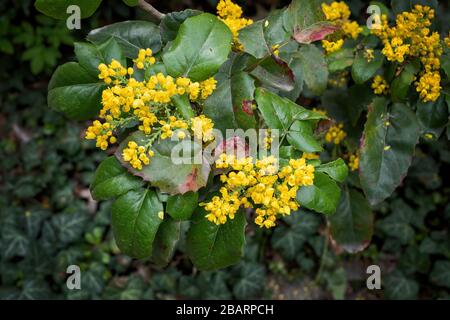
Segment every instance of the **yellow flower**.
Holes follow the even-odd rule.
[[[422,75],[419,80],[416,84],[416,91],[420,93],[420,98],[425,102],[431,101],[435,101],[439,98],[442,87],[440,85],[441,79],[440,75],[438,71],[434,72],[427,72]]]
[[[202,140],[205,142],[211,141],[214,139],[213,130],[214,122],[213,124],[212,120],[203,115],[199,116],[191,119],[191,130],[193,131],[194,135],[197,139]]]
[[[151,162],[149,157],[153,156],[153,153],[147,153],[147,147],[142,146],[138,146],[138,144],[134,141],[129,141],[127,147],[123,149],[122,153],[122,157],[124,161],[129,163],[134,168],[138,170],[142,170],[143,165],[147,165]]]
[[[342,24],[342,29],[345,35],[346,35],[354,39],[356,39],[363,29],[359,26],[357,22],[353,21],[354,22],[347,21]]]
[[[336,145],[340,144],[345,138],[347,134],[346,133],[343,129],[343,124],[338,124],[330,127],[327,132],[326,131],[325,138],[326,142],[335,144]]]
[[[327,54],[329,54],[337,51],[341,49],[344,43],[344,39],[340,39],[336,41],[335,42],[326,40],[322,40],[322,45]]]
[[[364,58],[368,61],[366,62],[371,62],[374,58],[374,50],[372,49],[366,49],[364,52]]]
[[[322,3],[322,10],[325,15],[326,19],[329,21],[344,20],[349,19],[351,13],[349,8],[345,2],[341,1],[342,2],[333,2],[329,5],[325,3]]]
[[[380,75],[376,75],[371,86],[374,91],[375,94],[380,95],[384,95],[388,93],[389,89],[389,85],[385,79],[381,76]]]
[[[359,157],[358,153],[356,153],[348,155],[348,165],[351,171],[355,171],[359,169]]]
[[[253,20],[249,19],[243,18],[242,17],[243,12],[241,7],[230,0],[220,0],[217,6],[217,14],[220,20],[224,22],[232,32],[234,48],[237,50],[242,50],[243,48],[238,39],[239,30],[253,23]]]

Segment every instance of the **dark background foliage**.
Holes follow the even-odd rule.
[[[450,220],[450,186],[449,181],[450,149],[445,136],[435,143],[422,141],[409,174],[402,185],[390,199],[377,207],[373,241],[365,251],[351,256],[334,245],[325,246],[326,222],[321,215],[308,213],[300,217],[293,215],[271,232],[249,227],[245,257],[240,264],[216,272],[197,272],[184,254],[184,238],[180,241],[173,261],[166,269],[157,269],[147,262],[133,260],[121,254],[114,243],[110,228],[110,202],[98,204],[91,199],[88,187],[96,167],[106,154],[96,150],[93,144],[83,139],[85,124],[69,121],[46,106],[46,92],[48,80],[56,65],[73,59],[73,42],[82,39],[92,28],[128,19],[147,19],[143,11],[127,7],[119,0],[104,1],[95,16],[82,21],[82,30],[73,32],[66,29],[64,23],[36,13],[32,0],[14,1],[0,0],[0,250],[0,299],[38,299],[43,298],[80,299],[103,298],[108,299],[247,298],[303,299],[326,298],[374,299],[387,298],[450,298],[450,238],[448,224]],[[214,12],[215,0],[152,1],[160,11],[167,12],[193,8]],[[262,18],[272,9],[286,5],[288,1],[264,0],[260,1],[240,1],[247,16]],[[366,267],[372,264],[380,264],[382,272],[382,290],[369,291],[366,287]],[[66,267],[72,264],[80,265],[82,272],[82,289],[71,291],[66,288]],[[354,15],[363,19],[366,4],[362,1],[349,1]],[[449,10],[441,10],[438,23],[443,30],[448,30]],[[444,1],[442,8],[449,8]]]

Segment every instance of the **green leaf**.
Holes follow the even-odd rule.
[[[121,48],[118,44],[114,39],[115,38],[110,38],[105,42],[97,46],[89,43],[82,42],[78,42],[74,43],[75,53],[79,62],[80,66],[90,73],[93,77],[97,77],[99,73],[98,67],[100,63],[109,64],[114,59],[120,62],[122,66],[126,66],[126,60],[124,56]]]
[[[168,198],[166,210],[171,217],[176,220],[188,220],[191,218],[192,214],[198,205],[198,192],[189,192],[184,194],[171,196]]]
[[[138,5],[139,1],[140,0],[123,0],[124,3],[129,6],[133,7]]]
[[[430,275],[430,278],[433,283],[440,286],[450,288],[450,261],[440,260],[435,262],[433,269]]]
[[[235,218],[221,225],[217,225],[207,220],[205,212],[202,208],[193,217],[193,221],[187,235],[187,253],[196,268],[200,270],[212,270],[226,267],[234,264],[238,262],[242,256],[245,239],[244,231],[246,223],[244,214],[241,212],[236,213]]]
[[[325,116],[316,112],[304,108],[298,105],[286,98],[282,98],[275,94],[259,87],[256,91],[255,98],[257,102],[259,110],[268,127],[271,129],[278,129],[287,132],[293,124],[294,120],[318,120],[326,118]]]
[[[404,69],[400,74],[400,75],[395,77],[391,84],[391,97],[394,102],[400,102],[406,99],[407,95],[412,83],[415,79],[415,75],[418,71],[418,66],[414,63],[409,63]]]
[[[169,217],[165,217],[164,221],[160,225],[156,234],[153,244],[153,248],[151,260],[154,263],[159,266],[166,266],[172,258],[175,248],[176,244],[180,237],[180,222],[174,220]]]
[[[101,108],[101,95],[106,85],[99,82],[97,78],[93,77],[83,68],[77,63],[73,62],[69,62],[58,67],[54,73],[49,83],[48,92],[48,103],[49,107],[63,113],[69,118],[79,120],[85,120],[96,116]]]
[[[279,250],[286,259],[293,260],[298,255],[307,239],[316,232],[320,223],[316,215],[300,209],[299,211],[293,212],[288,216],[283,218],[283,220],[286,224],[281,224],[275,228],[271,241],[273,248]]]
[[[335,212],[340,199],[340,189],[334,181],[324,173],[316,172],[314,179],[314,185],[310,186],[304,186],[299,189],[297,193],[297,200],[300,205],[317,212],[327,214],[331,214]]]
[[[103,43],[112,37],[118,43],[126,57],[131,58],[136,58],[138,54],[139,49],[143,49],[150,48],[154,54],[160,50],[162,45],[159,27],[150,22],[144,21],[124,21],[93,30],[88,34],[87,39],[97,45]]]
[[[53,216],[50,224],[53,230],[55,236],[58,241],[62,244],[67,244],[79,240],[85,229],[88,218],[87,214],[83,212],[69,212],[65,213],[59,214]]]
[[[374,50],[374,57],[371,61],[367,61],[364,55],[364,51],[359,51],[357,54],[352,67],[352,77],[354,81],[358,84],[364,83],[374,76],[378,69],[382,68],[384,57],[379,50]]]
[[[417,246],[409,246],[406,250],[402,255],[399,261],[398,266],[405,274],[414,274],[415,272],[428,273],[430,268],[431,262],[428,255],[421,252]]]
[[[263,86],[286,92],[289,92],[293,90],[295,86],[295,80],[293,72],[289,67],[288,64],[279,58],[275,57],[270,57],[258,63],[256,67],[249,73],[258,80]]]
[[[163,220],[157,214],[164,209],[154,190],[148,189],[141,189],[136,191],[131,191],[121,196],[113,203],[112,210],[112,226],[117,245],[123,253],[135,258],[140,259],[148,257],[152,255],[152,248],[153,242],[159,227]]]
[[[172,103],[173,103],[177,110],[183,117],[185,120],[190,121],[193,117],[194,119],[195,115],[188,97],[186,93],[185,95],[179,96],[181,95],[177,95],[171,98]]]
[[[329,72],[331,73],[344,70],[348,67],[351,66],[354,62],[354,54],[352,49],[348,48],[344,48],[336,52],[329,54],[326,58],[328,65]]]
[[[370,203],[374,205],[386,199],[395,189],[406,175],[410,165],[419,134],[419,127],[415,115],[407,105],[401,104],[393,104],[389,110],[388,105],[388,101],[384,98],[376,98],[369,107],[368,117],[365,126],[361,144],[360,168],[359,172],[362,187]]]
[[[241,128],[244,129],[254,128],[256,124],[253,114],[252,106],[254,98],[254,94],[255,88],[254,79],[242,70],[245,66],[246,58],[241,55],[233,54],[227,62],[221,67],[220,71],[215,77],[217,81],[217,88],[209,98],[205,101],[204,110],[205,115],[213,120],[215,127],[225,133],[227,129]]]
[[[144,181],[141,179],[130,174],[119,162],[116,157],[112,156],[101,162],[96,171],[90,188],[92,196],[95,200],[104,200],[119,196],[131,190],[137,189],[144,185]]]
[[[378,228],[387,235],[394,238],[399,240],[400,244],[404,245],[409,243],[413,241],[415,235],[415,231],[410,224],[412,220],[413,215],[415,215],[414,210],[407,205],[401,200],[395,200],[391,205],[392,214],[377,223],[377,228]]]
[[[347,177],[348,173],[348,168],[345,162],[340,158],[338,159],[328,163],[319,165],[315,168],[315,172],[321,172],[325,173],[331,177],[333,179],[339,182],[344,182]]]
[[[419,100],[417,103],[416,115],[420,125],[423,133],[432,133],[435,139],[437,139],[444,128],[447,124],[449,120],[449,114],[448,109],[444,100],[444,97],[440,97],[437,101],[433,102],[423,102]]]
[[[161,192],[172,194],[182,194],[191,191],[196,191],[206,185],[211,168],[207,161],[202,158],[198,161],[197,156],[202,153],[201,145],[187,140],[179,141],[162,140],[154,144],[152,149],[155,154],[152,158],[149,165],[144,166],[142,170],[137,170],[131,167],[128,163],[123,161],[122,154],[123,150],[131,140],[135,141],[140,145],[144,145],[147,141],[145,136],[141,131],[136,131],[121,143],[116,152],[116,156],[119,160],[133,175],[141,177],[144,181],[149,181],[152,186],[159,188]],[[173,151],[174,157],[171,156]]]
[[[213,15],[208,13],[204,13],[187,19],[183,22],[175,39],[169,46],[163,55],[163,60],[170,75],[174,77],[185,76],[190,78],[194,81],[202,81],[212,76],[218,71],[220,66],[225,62],[231,49],[232,34],[226,25]]]
[[[38,11],[44,14],[53,18],[60,19],[67,19],[73,12],[68,13],[67,10],[69,6],[74,5],[78,6],[80,9],[81,18],[85,18],[89,17],[96,11],[100,4],[101,4],[102,0],[35,0],[35,6]]]
[[[328,71],[327,63],[323,54],[323,52],[313,45],[305,45],[300,47],[299,51],[293,55],[293,59],[298,61],[299,65],[302,66],[302,72],[304,81],[306,86],[310,89],[313,94],[317,95],[321,95],[327,87],[328,79],[329,72]]]
[[[345,188],[343,193],[342,193],[340,202],[335,214],[330,216],[329,220],[331,228],[331,235],[335,242],[346,251],[350,253],[355,253],[364,250],[370,243],[373,233],[373,213],[367,201],[361,193],[353,189]]]
[[[297,119],[289,129],[287,136],[287,141],[298,150],[305,152],[320,152],[323,150],[322,145],[317,139],[314,135],[314,126],[316,125],[311,122],[307,121],[299,121]]]
[[[259,264],[253,263],[244,263],[240,269],[240,276],[237,282],[234,284],[233,291],[234,296],[238,299],[246,299],[257,298],[259,294],[263,291],[266,278],[264,266]]]
[[[160,24],[161,36],[164,43],[174,40],[176,37],[180,27],[183,22],[190,17],[198,15],[202,13],[201,11],[189,9],[185,9],[187,10],[176,12],[172,12],[165,15]]]
[[[386,276],[384,281],[384,285],[385,289],[384,291],[387,299],[393,299],[397,300],[404,299],[416,299],[419,291],[419,287],[416,281],[406,277],[404,274],[397,270],[396,270]]]

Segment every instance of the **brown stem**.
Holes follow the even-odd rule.
[[[147,12],[158,20],[162,20],[164,17],[166,15],[160,12],[151,5],[144,0],[139,0],[138,6],[142,9]]]

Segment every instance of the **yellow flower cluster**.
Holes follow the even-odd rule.
[[[358,153],[348,154],[348,165],[351,171],[355,171],[359,169],[359,157]]]
[[[450,48],[450,31],[449,34],[445,39],[444,37],[444,42],[447,47]]]
[[[325,138],[326,142],[331,143],[338,145],[344,140],[347,135],[343,128],[344,127],[342,123],[331,126],[325,134]]]
[[[150,157],[154,157],[154,153],[151,149],[147,154],[147,148],[144,146],[139,146],[135,141],[128,141],[128,147],[123,149],[122,156],[124,161],[129,162],[133,168],[140,170],[142,169],[142,165],[148,165],[150,162]]]
[[[129,163],[134,169],[141,170],[144,165],[148,165],[154,153],[151,149],[153,142],[159,139],[163,140],[170,138],[175,134],[179,140],[186,138],[187,130],[191,130],[194,135],[206,142],[214,139],[212,132],[214,123],[203,115],[187,120],[183,120],[172,102],[173,97],[179,95],[186,95],[191,102],[202,102],[211,95],[216,88],[216,79],[210,78],[201,82],[195,82],[185,77],[174,78],[170,76],[159,73],[149,76],[145,81],[138,81],[133,77],[134,69],[123,67],[120,62],[113,59],[109,65],[103,63],[99,65],[99,76],[108,86],[102,93],[102,107],[98,117],[104,121],[95,120],[86,132],[86,139],[96,139],[96,146],[104,150],[117,141],[113,134],[118,129],[135,125],[145,136],[144,145],[140,145],[134,141],[130,141],[122,153],[123,160]],[[137,58],[133,60],[136,69],[146,69],[157,62],[152,55],[151,49],[140,49]]]
[[[147,65],[151,65],[155,64],[156,60],[152,55],[152,50],[149,48],[145,49],[140,49],[138,55],[139,56],[135,59],[133,61],[138,69],[143,69],[146,67],[146,63]]]
[[[288,165],[279,170],[277,160],[274,156],[269,156],[255,162],[251,157],[237,158],[231,155],[222,154],[216,162],[216,168],[230,170],[227,174],[222,174],[220,178],[224,185],[220,190],[221,196],[214,196],[209,203],[200,203],[209,212],[206,217],[209,221],[218,224],[224,224],[229,219],[233,219],[240,207],[249,208],[256,208],[255,222],[258,226],[269,228],[274,227],[279,216],[290,215],[291,211],[298,210],[299,206],[296,200],[297,190],[302,186],[312,185],[314,180],[314,167],[306,163],[304,158],[290,160]]]
[[[371,86],[374,91],[375,94],[380,95],[384,95],[388,93],[389,89],[389,85],[385,79],[381,76],[380,75],[376,75]]]
[[[366,62],[371,62],[374,58],[374,50],[372,49],[366,49],[364,52],[364,58],[368,61]]]
[[[253,23],[253,20],[244,18],[242,17],[243,13],[242,8],[238,5],[234,3],[230,0],[220,0],[217,6],[217,14],[220,20],[224,22],[228,26],[231,31],[233,35],[233,42],[235,50],[242,50],[243,46],[240,43],[238,38],[239,30]]]
[[[402,63],[409,57],[419,58],[423,66],[419,79],[416,83],[416,89],[423,101],[435,101],[440,95],[441,90],[439,68],[440,70],[440,59],[443,49],[440,40],[440,35],[436,32],[431,32],[429,28],[435,15],[434,10],[427,6],[416,5],[411,12],[404,12],[397,15],[395,25],[390,28],[386,15],[381,16],[381,29],[372,29],[372,33],[378,36],[382,41],[384,46],[382,52],[388,60]]]
[[[327,20],[334,23],[342,29],[342,33],[337,39],[335,35],[330,37],[332,37],[334,41],[328,40],[323,40],[322,43],[323,47],[327,54],[335,52],[342,48],[345,38],[349,38],[356,39],[362,31],[362,27],[359,26],[357,22],[349,20],[351,12],[347,4],[341,1],[342,2],[333,2],[330,4],[322,3],[322,10]]]

